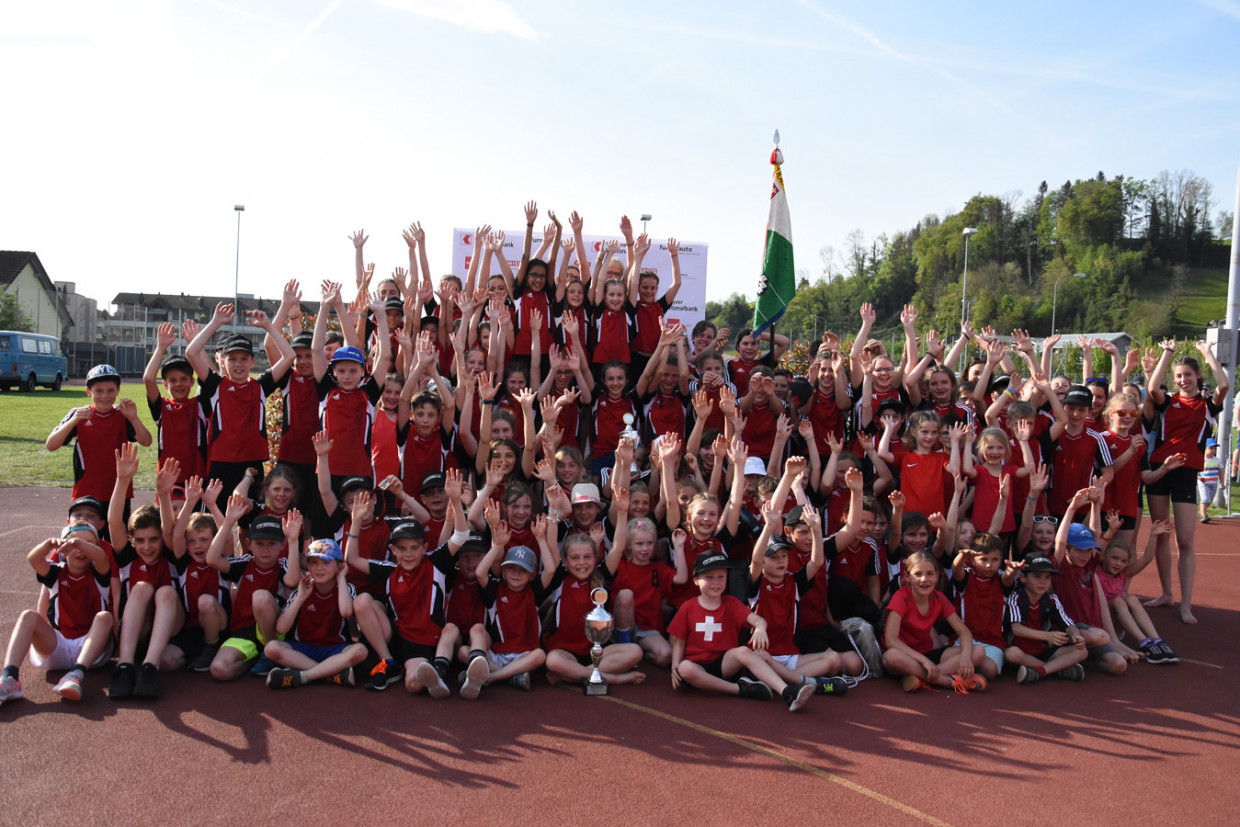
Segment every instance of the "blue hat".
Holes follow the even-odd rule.
[[[121,382],[121,377],[116,368],[108,364],[100,364],[90,369],[86,378],[86,385],[89,389],[96,381],[114,381],[119,385]]]
[[[343,346],[335,350],[331,360],[332,364],[342,361],[350,361],[365,365],[365,357],[360,349],[352,346]]]
[[[316,559],[339,562],[343,561],[343,556],[337,542],[332,539],[319,539],[311,543],[307,548],[305,555],[307,560]]]
[[[503,561],[502,565],[514,565],[519,567],[532,574],[536,572],[536,557],[534,551],[530,548],[526,546],[517,546],[508,550]]]
[[[1067,541],[1069,545],[1075,548],[1085,550],[1092,550],[1098,546],[1092,531],[1087,527],[1079,523],[1073,523],[1069,529]]]
[[[1212,436],[1211,438],[1207,438],[1206,443],[1206,447],[1218,447],[1218,443]]]

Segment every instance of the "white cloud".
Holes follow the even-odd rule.
[[[522,18],[518,12],[504,0],[377,0],[380,4],[398,11],[429,19],[445,22],[451,25],[492,34],[506,33],[527,41],[536,41],[546,36]]]

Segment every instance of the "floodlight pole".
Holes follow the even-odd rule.
[[[237,204],[234,208],[237,214],[237,230],[236,253],[235,275],[234,292],[234,313],[233,330],[237,333],[240,313],[239,298],[239,242],[241,219],[241,215],[245,209],[244,205]]]

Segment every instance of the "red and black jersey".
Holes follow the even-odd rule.
[[[511,590],[502,578],[491,574],[481,593],[482,602],[487,608],[487,630],[492,640],[491,650],[498,654],[519,654],[540,648],[540,632],[538,608],[547,595],[536,578],[520,591]]]
[[[186,626],[192,628],[200,626],[198,604],[199,598],[205,595],[213,597],[227,610],[230,605],[230,594],[227,584],[221,580],[219,571],[205,563],[196,563],[186,554],[172,561],[176,577],[176,586],[186,613]]]
[[[282,582],[287,566],[286,560],[279,560],[277,564],[268,569],[261,569],[255,564],[252,555],[228,558],[229,570],[220,574],[226,581],[235,584],[232,612],[230,613],[229,632],[235,632],[255,624],[252,600],[254,593],[265,590],[279,598],[284,587]]]
[[[371,457],[375,481],[381,481],[392,475],[400,476],[401,466],[400,449],[398,443],[398,424],[382,410],[377,409],[371,431]]]
[[[579,436],[582,406],[580,402],[574,402],[561,409],[556,422],[556,427],[562,431],[560,446],[581,449],[581,444]],[[558,391],[553,388],[548,395],[553,399],[558,399],[568,390]]]
[[[1105,609],[1101,606],[1094,585],[1095,576],[1101,567],[1097,557],[1092,557],[1085,566],[1075,566],[1068,558],[1060,562],[1060,572],[1053,577],[1053,590],[1066,611],[1077,622],[1102,628],[1102,613]]]
[[[47,573],[37,577],[40,584],[48,588],[50,595],[47,612],[48,621],[67,639],[77,639],[87,635],[97,614],[108,608],[110,580],[110,573],[99,573],[93,566],[81,575],[72,575],[66,566],[52,563]]]
[[[570,315],[576,318],[579,342],[586,343],[590,334],[590,321],[593,315],[593,305],[588,302],[577,308],[570,308],[565,299],[555,303],[555,341],[561,345],[567,347],[571,345],[571,340],[565,332],[564,327],[564,319]]]
[[[1111,483],[1105,489],[1103,510],[1108,511],[1115,510],[1125,517],[1138,517],[1141,513],[1140,493],[1142,485],[1141,469],[1148,445],[1143,447],[1135,453],[1123,467],[1115,470]],[[1119,435],[1107,429],[1101,433],[1114,462],[1131,448],[1132,437]]]
[[[972,513],[972,521],[979,531],[987,531],[999,506],[999,488],[1002,475],[1007,475],[1011,481],[1018,480],[1017,473],[1024,465],[1003,464],[999,477],[990,472],[985,465],[979,464],[975,466],[976,475],[974,483],[974,499]],[[1005,533],[1016,530],[1014,513],[1016,501],[1009,496],[1003,516],[1000,531]]]
[[[960,616],[972,634],[975,641],[1001,648],[1006,646],[1003,627],[1004,610],[1006,595],[1002,581],[998,575],[987,579],[980,578],[972,568],[966,568],[966,580],[962,590],[963,594],[960,600]]]
[[[1022,588],[1017,588],[1007,598],[1005,604],[1004,623],[1005,635],[1010,645],[1014,645],[1029,654],[1040,655],[1052,646],[1047,641],[1017,636],[1012,633],[1011,624],[1018,623],[1034,630],[1047,631],[1065,631],[1074,624],[1072,619],[1068,616],[1057,596],[1049,592],[1044,594],[1036,605],[1030,603],[1027,591]]]
[[[794,635],[798,627],[798,607],[804,593],[808,592],[813,585],[807,580],[805,569],[786,574],[778,584],[763,576],[755,583],[751,583],[750,608],[767,621],[768,653],[775,656],[787,656],[801,653],[794,641]]]
[[[1065,428],[1050,452],[1051,481],[1049,499],[1050,514],[1065,515],[1071,499],[1077,491],[1090,486],[1092,476],[1103,468],[1113,464],[1110,452],[1106,442],[1098,432],[1086,429],[1077,435],[1072,435]]]
[[[800,592],[797,619],[797,629],[815,629],[833,624],[828,607],[828,566],[822,565],[811,581],[807,581],[807,587]],[[788,574],[794,574],[805,569],[811,556],[809,552],[802,553],[792,548],[788,556]]]
[[[1043,462],[1044,453],[1044,445],[1049,445],[1047,432],[1054,421],[1052,416],[1044,411],[1038,411],[1035,415],[1029,445],[1035,466]],[[1026,499],[1030,493],[1030,481],[1028,477],[1012,477],[1010,499],[1014,513],[1018,514],[1023,510]],[[1023,457],[1019,443],[1012,434],[1011,425],[1006,413],[999,415],[998,426],[1008,435],[1011,458]],[[1046,512],[1044,495],[1037,504],[1037,513],[1041,514]]]
[[[820,390],[815,389],[811,407],[807,416],[813,427],[815,444],[821,457],[826,458],[830,455],[829,437],[833,436],[842,442],[844,434],[845,412],[838,407],[834,397],[825,395]]]
[[[359,527],[357,542],[357,548],[361,558],[373,562],[388,561],[391,527],[386,519],[377,518],[370,523]],[[357,592],[366,592],[377,598],[382,596],[383,590],[375,580],[351,567],[346,574],[346,579]],[[335,538],[343,546],[344,542],[353,540],[344,536],[351,531],[352,519],[347,516]]]
[[[375,406],[382,394],[382,389],[372,375],[361,386],[350,391],[339,388],[329,373],[316,386],[320,398],[319,415],[321,428],[326,431],[334,445],[327,458],[332,475],[374,477],[370,453],[372,428],[376,411]]]
[[[199,381],[199,401],[209,421],[208,432],[208,464],[216,462],[241,463],[267,460],[269,456],[266,427],[265,405],[267,397],[278,389],[269,369],[257,380],[251,379],[239,384],[213,371]]]
[[[515,336],[513,354],[521,356],[530,356],[532,347],[531,327],[533,311],[539,312],[542,317],[542,325],[540,331],[540,353],[548,353],[554,341],[554,288],[548,279],[548,286],[540,291],[529,290],[525,283],[515,286],[515,304],[517,312],[517,327]]]
[[[448,594],[447,603],[446,620],[458,627],[463,637],[467,637],[470,629],[477,624],[484,623],[486,618],[486,608],[481,599],[481,584],[476,580],[467,580],[458,572]]]
[[[1200,393],[1190,397],[1179,394],[1165,394],[1162,405],[1157,408],[1160,415],[1160,422],[1154,433],[1154,447],[1150,455],[1150,464],[1157,466],[1165,462],[1168,457],[1179,452],[1186,455],[1185,467],[1200,472],[1204,466],[1204,452],[1206,439],[1211,435],[1222,407]]]
[[[595,605],[590,598],[592,587],[590,577],[581,580],[569,574],[561,567],[556,570],[549,587],[553,604],[550,620],[550,627],[544,639],[544,646],[547,650],[562,649],[579,656],[589,653],[591,643],[584,633],[584,617]]]
[[[618,564],[612,583],[613,595],[627,589],[633,594],[635,624],[639,629],[664,632],[664,621],[662,611],[662,603],[671,597],[674,585],[675,569],[666,563],[653,561],[645,565],[637,564],[624,557]]]
[[[748,449],[750,456],[761,458],[765,463],[768,459],[774,444],[776,433],[777,419],[769,402],[761,404],[755,403],[744,418],[745,424],[742,437]]]
[[[656,390],[642,397],[641,404],[642,420],[645,426],[642,431],[644,444],[649,444],[662,435],[669,432],[677,435],[683,443],[688,432],[688,413],[690,406],[690,399],[680,394],[678,390],[668,395]]]
[[[695,663],[709,663],[719,659],[729,650],[738,646],[740,630],[748,626],[749,608],[735,597],[726,594],[721,597],[721,605],[716,609],[706,609],[697,597],[682,604],[668,627],[668,634],[685,642],[684,658]]]
[[[317,455],[313,446],[313,437],[320,427],[319,412],[320,399],[314,374],[303,376],[292,370],[286,373],[278,387],[282,393],[282,434],[277,457],[281,461],[310,466],[317,462]]]
[[[631,340],[632,336],[630,306],[626,303],[626,310],[612,310],[602,307],[596,309],[592,325],[593,348],[590,360],[592,364],[600,364],[610,361],[619,361],[627,364],[631,362],[632,353]]]
[[[176,459],[180,464],[180,471],[176,482],[181,483],[193,476],[202,476],[205,472],[206,423],[202,415],[202,409],[197,400],[192,398],[180,403],[161,395],[156,399],[147,398],[150,413],[158,428],[158,465],[161,469],[168,459]]]
[[[622,431],[626,428],[623,417],[626,413],[634,417],[633,427],[640,431],[642,427],[639,403],[632,394],[626,392],[616,399],[605,393],[596,398],[593,404],[594,436],[592,446],[592,457],[597,459],[615,451]]]
[[[877,561],[878,548],[874,540],[869,536],[858,539],[847,549],[838,549],[836,542],[837,535],[831,535],[824,543],[824,550],[828,563],[829,578],[847,579],[853,583],[858,593],[864,595],[869,593],[868,578],[878,576]]]
[[[310,593],[298,610],[290,636],[292,640],[310,645],[324,647],[340,645],[351,642],[347,623],[340,611],[340,599],[337,582],[333,581],[328,592],[320,592],[317,586],[311,589]],[[354,595],[353,586],[346,584],[351,600]]]
[[[115,451],[125,444],[135,439],[136,433],[134,427],[116,407],[102,414],[92,406],[90,418],[78,423],[65,438],[65,445],[76,440],[73,454],[74,484],[71,495],[74,499],[85,496],[91,496],[105,504],[112,498],[116,481],[116,462]],[[69,421],[75,414],[71,411],[61,420],[61,426]],[[134,489],[131,482],[126,497],[132,498]]]
[[[423,477],[428,473],[447,470],[458,466],[455,451],[455,430],[449,435],[437,424],[429,436],[422,436],[410,421],[397,431],[396,440],[400,450],[400,474],[405,492],[411,496],[420,496]]]
[[[720,553],[726,553],[722,544],[717,538],[713,537],[706,541],[699,541],[691,535],[685,539],[684,549],[687,570],[691,572],[698,558],[703,554]],[[671,603],[673,607],[677,608],[687,601],[700,595],[700,589],[691,578],[688,582],[674,586]],[[673,548],[670,552],[675,553]]]
[[[412,570],[404,569],[394,562],[382,562],[373,560],[369,562],[369,578],[372,583],[379,584],[395,628],[401,637],[408,642],[432,647],[437,645],[444,625],[448,574],[452,569],[454,557],[445,544],[429,554]]]
[[[653,302],[638,301],[633,313],[635,331],[633,339],[633,349],[638,353],[648,356],[652,355],[657,348],[661,332],[664,315],[671,305],[664,296]]]
[[[728,380],[735,386],[738,400],[747,395],[750,378],[753,370],[761,364],[759,361],[747,361],[739,358],[725,360],[725,370]]]
[[[704,424],[704,429],[724,430],[725,418],[720,406],[720,388],[712,388],[707,390],[707,397],[712,403],[712,409]],[[694,396],[703,387],[700,380],[690,380],[690,397]],[[735,387],[728,381],[726,385],[735,392]]]
[[[140,583],[149,583],[155,591],[164,586],[170,586],[173,582],[173,565],[176,555],[169,549],[164,547],[160,556],[149,563],[141,559],[131,543],[127,542],[125,546],[115,551],[115,570],[120,582],[120,604],[117,615],[123,615],[129,592],[132,587]]]

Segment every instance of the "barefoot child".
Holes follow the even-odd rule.
[[[99,545],[98,535],[90,525],[76,520],[66,527],[58,538],[50,538],[33,547],[26,557],[40,584],[51,592],[51,603],[46,616],[33,610],[25,610],[19,617],[11,635],[0,679],[0,702],[23,698],[18,668],[28,656],[34,667],[49,670],[68,670],[53,689],[62,699],[80,700],[85,670],[104,666],[111,654],[113,615],[107,609],[110,578],[108,557]]]
[[[809,683],[787,684],[758,653],[767,647],[767,622],[734,597],[726,594],[729,564],[728,556],[721,552],[704,554],[696,560],[692,574],[701,594],[681,606],[669,627],[672,649],[671,677],[673,689],[679,689],[682,682],[698,689],[758,700],[772,700],[774,690],[778,692],[791,712],[800,709],[816,691]],[[739,645],[740,630],[747,625],[755,630],[747,646]],[[746,669],[756,680],[745,677],[733,682]]]

